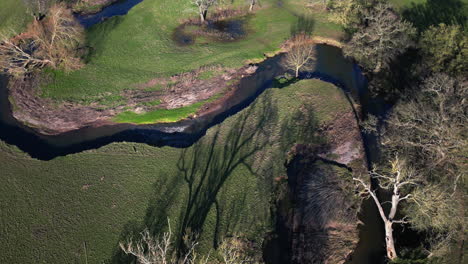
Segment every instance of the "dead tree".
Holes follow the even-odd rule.
[[[187,233],[183,239],[186,247],[186,253],[177,258],[177,253],[174,247],[173,234],[171,228],[170,222],[168,219],[168,232],[163,233],[162,237],[156,238],[151,235],[148,229],[146,229],[140,234],[141,236],[139,240],[134,240],[131,238],[125,243],[120,242],[119,245],[123,252],[126,254],[132,255],[137,258],[138,263],[143,264],[193,264],[197,263],[204,264],[208,263],[209,255],[206,257],[201,259],[197,259],[198,256],[195,251],[196,247],[198,246],[197,235]]]
[[[256,4],[257,5],[259,2],[259,0],[248,0],[249,2],[249,12],[252,12]]]
[[[222,264],[234,264],[247,263],[256,264],[260,263],[255,257],[248,254],[251,249],[251,245],[249,245],[248,241],[244,239],[240,236],[234,236],[232,237],[228,237],[224,238],[219,248],[219,252],[223,260]]]
[[[387,257],[391,260],[396,259],[398,255],[395,249],[395,243],[393,235],[393,224],[403,224],[408,222],[404,218],[400,220],[396,220],[395,217],[399,208],[400,202],[409,200],[414,198],[410,191],[418,185],[416,177],[415,171],[407,166],[404,161],[398,159],[398,157],[393,161],[391,163],[391,172],[387,175],[381,174],[374,169],[370,174],[371,178],[378,180],[378,184],[380,188],[392,191],[391,202],[391,209],[387,215],[383,207],[384,202],[380,201],[377,195],[376,190],[372,189],[371,184],[358,177],[353,178],[362,189],[361,194],[370,195],[374,201],[378,209],[380,216],[384,223]]]
[[[60,67],[66,70],[72,70],[81,67],[82,63],[78,56],[77,51],[84,38],[84,30],[81,25],[77,22],[72,13],[64,4],[58,4],[49,8],[47,16],[40,20],[35,20],[28,26],[27,31],[11,39],[5,35],[0,35],[0,68],[9,74],[14,75],[21,75],[33,69],[41,68],[48,66],[55,68]]]
[[[368,70],[378,73],[383,69],[387,68],[392,60],[405,51],[412,45],[412,38],[416,31],[409,22],[403,21],[391,8],[388,4],[379,2],[376,6],[365,12],[362,25],[359,26],[358,30],[343,50],[346,56],[355,58],[361,65]]]
[[[20,40],[11,39],[3,34],[0,38],[0,69],[11,75],[22,75],[32,69],[37,68],[42,68],[53,63],[48,59],[43,58],[35,56],[31,50],[27,47],[33,47],[34,43],[32,42],[28,44]]]
[[[37,51],[37,55],[47,58],[56,65],[61,65],[65,69],[75,69],[81,66],[80,60],[76,56],[76,50],[84,38],[84,31],[81,25],[77,22],[72,13],[64,4],[58,4],[53,6],[49,9],[47,17],[41,21],[34,21],[29,30],[33,36],[34,41],[38,44],[39,49]]]
[[[23,0],[23,2],[29,12],[36,20],[40,20],[44,18],[45,17],[48,10],[56,1],[54,0]]]
[[[312,63],[316,57],[316,48],[309,36],[305,34],[301,34],[294,37],[291,42],[291,46],[285,57],[283,63],[286,68],[292,69],[295,73],[295,78],[299,77],[299,73],[301,69],[304,70],[312,70]]]
[[[198,14],[199,12],[201,22],[203,23],[206,21],[207,13],[209,8],[217,3],[217,0],[191,0],[198,8]]]

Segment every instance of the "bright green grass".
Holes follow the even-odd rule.
[[[27,12],[26,9],[21,0],[0,0],[0,33],[4,33],[9,35],[15,33],[13,32],[20,33],[24,29],[26,25],[32,18]]]
[[[145,113],[139,114],[129,111],[121,113],[114,118],[113,121],[119,123],[147,124],[160,123],[165,123],[176,122],[186,118],[191,115],[195,113],[205,102],[199,102],[185,107],[174,109],[159,109]]]
[[[303,105],[313,105],[319,122],[324,122],[344,111],[349,111],[349,107],[340,90],[330,84],[315,80],[307,80],[282,89],[270,89],[258,98],[256,108],[250,107],[208,131],[201,142],[187,150],[167,147],[159,148],[133,143],[116,143],[97,149],[54,159],[50,161],[40,161],[32,159],[17,149],[0,142],[0,248],[0,259],[2,263],[85,263],[84,242],[87,246],[88,263],[104,263],[112,257],[124,230],[137,228],[144,223],[165,223],[168,216],[175,230],[181,221],[188,195],[188,187],[178,168],[183,160],[189,161],[195,152],[200,161],[195,164],[204,165],[208,158],[206,149],[210,146],[218,129],[221,135],[215,142],[216,158],[223,158],[223,151],[234,142],[230,137],[247,133],[240,131],[239,120],[247,114],[246,124],[255,124],[263,113],[278,113],[277,122],[265,124],[266,134],[272,136],[272,144],[263,148],[251,158],[262,161],[254,169],[275,168],[254,176],[245,166],[239,166],[229,175],[216,195],[220,211],[217,217],[215,206],[211,206],[209,212],[203,222],[203,230],[200,250],[207,252],[212,245],[216,223],[219,224],[220,235],[241,231],[252,240],[261,237],[270,229],[269,207],[272,179],[287,172],[282,165],[285,157],[283,152],[275,150],[281,142],[293,142],[285,139],[284,133],[290,131],[278,129]],[[220,178],[219,170],[214,170],[202,185],[204,191]],[[268,107],[267,99],[276,104],[276,108]],[[202,202],[207,192],[203,191],[198,200]],[[257,145],[252,142],[245,147],[250,148]],[[221,159],[211,164],[222,165]],[[198,173],[195,183],[202,181]]]
[[[180,24],[180,20],[190,16],[195,17],[196,13],[192,12],[193,8],[188,0],[145,0],[130,11],[126,16],[113,18],[89,30],[88,35],[89,44],[94,50],[89,63],[83,69],[67,74],[56,72],[53,83],[43,88],[42,94],[47,97],[62,100],[80,100],[107,92],[118,93],[124,89],[133,88],[136,84],[145,82],[153,78],[172,75],[193,70],[205,65],[219,64],[228,67],[238,67],[243,65],[249,60],[263,58],[264,53],[273,52],[279,49],[280,44],[290,36],[291,25],[298,20],[288,8],[280,8],[274,0],[262,1],[263,9],[259,10],[249,20],[248,26],[250,34],[244,39],[238,42],[224,43],[197,44],[185,47],[177,47],[171,38],[173,30]],[[321,33],[336,36],[339,31],[329,23],[325,22],[317,25],[316,30]],[[235,5],[245,4],[245,0],[234,0]],[[320,14],[317,20],[324,20]]]

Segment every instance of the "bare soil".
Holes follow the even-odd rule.
[[[54,135],[79,129],[85,127],[94,127],[113,124],[112,119],[121,112],[128,111],[143,113],[159,109],[173,109],[191,105],[195,103],[204,101],[219,94],[219,98],[204,105],[196,115],[200,116],[210,113],[219,105],[227,101],[235,90],[240,79],[255,72],[256,67],[246,66],[239,69],[226,69],[219,67],[210,67],[168,78],[155,78],[145,83],[137,84],[133,88],[119,93],[126,101],[116,106],[109,106],[96,103],[85,105],[74,102],[60,102],[38,96],[41,80],[40,76],[33,76],[23,79],[14,79],[9,82],[9,96],[13,106],[13,116],[21,122],[46,135]],[[205,79],[201,78],[201,74],[210,71],[213,76]],[[151,102],[161,102],[156,104]]]

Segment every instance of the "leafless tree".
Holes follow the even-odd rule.
[[[353,178],[362,189],[361,194],[370,195],[377,207],[380,215],[384,223],[387,257],[391,260],[396,259],[398,255],[395,249],[395,243],[393,235],[393,225],[407,223],[406,219],[396,220],[395,217],[399,208],[400,202],[413,199],[413,195],[410,191],[416,186],[418,186],[417,176],[414,170],[408,166],[405,162],[397,157],[391,163],[391,171],[386,175],[381,173],[374,169],[370,174],[371,177],[378,180],[380,188],[392,191],[391,204],[391,209],[387,215],[383,207],[384,202],[380,201],[375,190],[371,188],[371,184],[358,177]]]
[[[248,0],[249,4],[249,12],[252,12],[256,4],[257,5],[259,2],[259,0]]]
[[[48,10],[56,1],[57,0],[23,0],[23,2],[26,7],[31,14],[36,20],[40,20],[45,17],[46,14]]]
[[[247,242],[243,238],[239,236],[235,236],[229,237],[223,239],[222,243],[219,248],[220,254],[223,259],[223,264],[236,264],[249,263],[253,264],[260,263],[253,258],[253,257],[248,255],[249,246]]]
[[[306,70],[312,70],[312,63],[316,57],[316,48],[313,42],[309,36],[305,34],[300,34],[293,37],[289,50],[287,53],[283,62],[284,66],[295,71],[295,78],[299,77],[299,73],[301,69]]]
[[[38,57],[34,55],[32,51],[27,47],[34,47],[34,42],[27,43],[21,40],[13,39],[5,35],[0,35],[0,69],[6,71],[8,74],[17,76],[18,75],[22,75],[32,69],[37,68],[41,68],[52,63],[51,61],[45,58]]]
[[[197,263],[204,264],[208,263],[209,255],[199,260],[195,250],[198,245],[197,236],[188,232],[183,239],[187,249],[184,255],[178,258],[174,247],[173,234],[171,228],[170,222],[168,219],[168,231],[164,233],[161,238],[156,238],[151,235],[148,229],[146,229],[141,233],[141,237],[137,240],[129,239],[126,243],[120,242],[119,245],[123,252],[135,256],[139,264],[193,264]]]
[[[26,32],[11,39],[5,35],[0,36],[0,68],[10,74],[15,75],[21,75],[33,69],[48,66],[55,68],[60,67],[66,70],[72,70],[81,67],[82,64],[77,55],[77,49],[84,39],[84,30],[75,19],[71,11],[66,8],[64,4],[58,4],[50,7],[46,17],[40,20],[34,20],[28,27]]]
[[[387,67],[396,56],[401,54],[412,45],[412,38],[416,31],[409,22],[403,21],[391,8],[388,4],[380,2],[365,12],[363,21],[365,21],[344,48],[344,54],[349,57],[353,57],[365,68],[376,73]]]
[[[456,245],[465,240],[465,226],[464,205],[466,198],[466,187],[467,173],[466,152],[468,148],[466,122],[468,118],[468,89],[466,81],[463,77],[455,78],[439,72],[429,77],[416,89],[417,93],[411,95],[410,99],[400,103],[395,108],[387,123],[383,141],[386,150],[390,153],[399,153],[414,166],[416,166],[425,179],[425,183],[417,188],[414,192],[414,203],[410,203],[405,209],[405,213],[411,221],[411,228],[431,233],[430,245],[427,249],[431,256],[445,258],[451,255]]]
[[[51,7],[46,18],[41,21],[34,21],[29,31],[33,34],[33,38],[40,48],[37,51],[38,55],[47,58],[55,64],[55,66],[61,65],[66,69],[75,69],[80,67],[80,61],[74,54],[78,46],[83,42],[84,36],[84,31],[83,29],[76,20],[70,10],[66,8],[65,4],[58,4]]]
[[[339,24],[345,28],[349,28],[354,26],[359,23],[359,19],[362,12],[364,10],[361,1],[357,0],[329,0],[327,4],[328,8],[331,12],[330,20],[335,23]]]
[[[430,169],[438,167],[443,167],[455,177],[457,174],[452,166],[459,167],[466,162],[464,152],[468,146],[466,139],[466,121],[468,117],[468,85],[464,79],[456,79],[445,74],[439,73],[427,78],[419,88],[420,92],[416,95],[413,95],[411,100],[403,102],[396,106],[394,111],[388,121],[388,125],[383,142],[386,147],[395,151],[404,152],[414,163],[418,163],[423,167]]]
[[[205,22],[207,15],[208,10],[209,8],[217,3],[217,0],[191,0],[198,8],[198,12],[200,16],[200,19],[202,23]]]

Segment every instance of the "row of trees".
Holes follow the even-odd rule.
[[[466,75],[468,68],[468,37],[462,26],[441,24],[432,26],[423,32],[418,32],[412,24],[401,17],[386,0],[335,0],[310,2],[326,5],[333,15],[332,20],[342,25],[350,37],[343,50],[346,56],[354,59],[364,70],[369,78],[371,91],[399,101],[382,129],[374,127],[370,131],[379,132],[384,153],[383,160],[389,160],[381,164],[367,175],[356,175],[354,179],[359,189],[359,196],[369,196],[375,203],[384,224],[387,256],[391,260],[396,260],[398,256],[395,245],[393,224],[408,224],[414,229],[428,234],[428,239],[422,244],[431,260],[442,261],[447,259],[456,243],[463,245],[465,230],[464,200],[467,190],[466,185],[466,173],[468,169],[466,161],[467,146],[468,94]],[[284,65],[295,72],[298,78],[300,69],[309,70],[315,56],[313,43],[308,35],[303,34],[292,38],[292,44],[286,56]],[[391,193],[391,199],[387,201],[379,200],[378,189],[386,190]],[[400,67],[407,64],[409,72],[394,76],[392,67]],[[370,115],[368,124],[377,125],[379,119]],[[377,182],[377,186],[368,185],[368,176]],[[463,260],[463,249],[457,248],[460,253]],[[390,203],[390,209],[383,205]]]
[[[371,178],[376,180],[377,186],[367,185],[367,175],[356,175],[354,178],[361,193],[370,196],[377,206],[384,224],[388,258],[395,261],[398,257],[393,236],[393,224],[408,224],[411,228],[426,233],[426,240],[421,244],[430,260],[439,263],[454,263],[454,251],[458,262],[463,262],[463,245],[466,223],[464,204],[467,192],[466,179],[467,165],[466,154],[468,150],[466,120],[468,120],[468,92],[466,75],[468,68],[468,37],[463,27],[456,24],[443,24],[433,25],[423,32],[418,32],[410,22],[404,20],[386,1],[378,0],[328,0],[329,7],[334,16],[334,20],[345,28],[350,37],[344,49],[344,54],[360,64],[368,76],[371,90],[382,95],[389,95],[397,102],[389,118],[385,120],[383,128],[373,130],[378,131],[384,153],[382,160],[388,160],[369,173]],[[390,191],[392,198],[388,201],[382,201],[378,195],[379,188]],[[393,67],[407,67],[399,73]],[[384,205],[389,202],[389,209]]]

